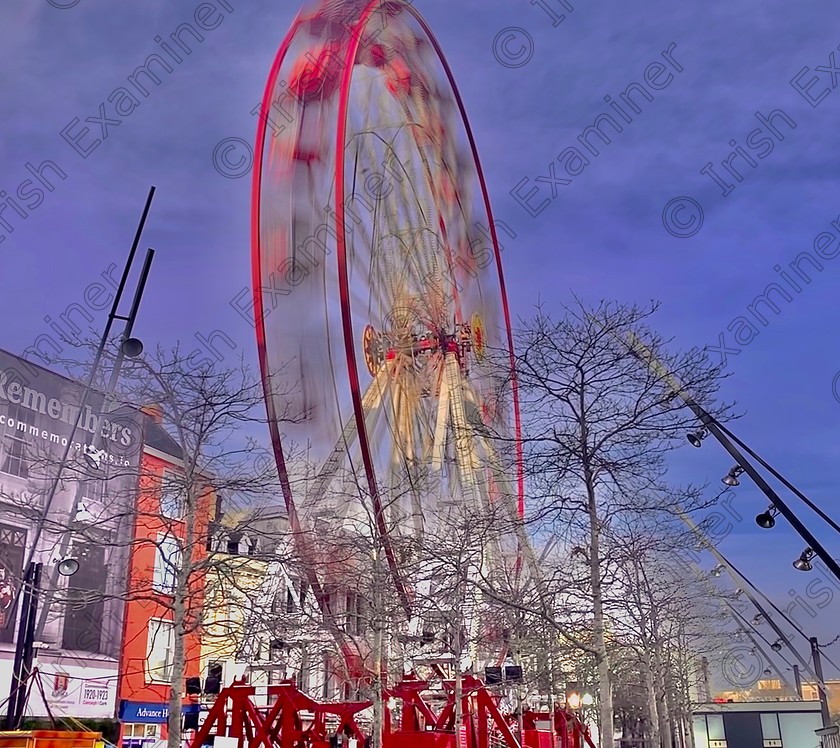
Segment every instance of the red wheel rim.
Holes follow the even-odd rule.
[[[419,318],[438,321],[427,324],[429,341],[412,333],[412,360],[428,353],[450,362],[462,339],[472,345],[471,366],[480,369],[487,348],[506,349],[508,365],[503,372],[509,383],[509,407],[502,408],[499,401],[490,402],[478,384],[471,394],[484,421],[505,410],[516,449],[511,472],[516,474],[514,491],[518,515],[522,517],[524,486],[517,387],[513,370],[513,342],[500,253],[487,190],[472,132],[451,71],[431,30],[413,7],[401,1],[373,0],[360,7],[353,34],[340,30],[324,9],[332,5],[329,0],[313,15],[299,15],[277,53],[267,84],[258,126],[253,181],[252,226],[252,254],[256,332],[273,446],[292,530],[302,531],[298,498],[293,490],[280,422],[288,393],[278,393],[277,379],[283,357],[300,360],[299,372],[312,378],[314,362],[329,361],[333,387],[297,397],[303,404],[334,399],[337,412],[350,405],[365,485],[400,596],[408,607],[408,597],[389,538],[390,530],[381,501],[382,479],[381,424],[370,425],[370,409],[366,410],[364,377],[376,379],[378,370],[372,367],[371,335],[380,333],[370,320],[379,321],[383,329],[394,329],[393,308],[399,295],[379,293],[393,307],[389,311],[366,312],[357,297],[360,246],[348,224],[359,218],[347,206],[348,138],[371,141],[365,128],[356,128],[358,104],[354,83],[366,78],[386,91],[384,113],[398,113],[396,101],[404,106],[418,86],[430,91],[433,74],[403,61],[413,61],[410,45],[402,58],[385,44],[377,45],[370,38],[389,40],[399,27],[412,24],[423,33],[406,36],[411,44],[430,46],[422,54],[436,61],[449,90],[440,89],[441,111],[456,113],[463,143],[456,154],[470,159],[463,167],[477,191],[467,209],[462,206],[463,183],[448,176],[449,166],[437,172],[433,180],[426,171],[425,189],[439,214],[437,224],[422,231],[437,231],[443,252],[431,250],[425,254],[448,269],[451,283],[438,283],[443,301],[423,304]],[[297,239],[317,237],[317,230],[310,235],[314,212],[301,209],[293,186],[307,180],[312,195],[334,195],[334,205],[322,227],[323,247],[334,239],[335,261],[325,251],[322,266],[306,268],[305,280],[315,273],[322,279],[323,321],[297,301],[289,301],[291,288],[278,288],[277,277],[284,266],[298,277]],[[476,227],[465,219],[477,216],[489,239],[489,265],[468,271],[494,275],[498,309],[493,313],[489,295],[478,281],[471,283],[457,261],[463,257],[463,235],[469,243],[469,259],[476,259],[468,233]],[[411,122],[412,136],[397,135],[387,147],[405,154],[414,147],[419,154],[451,147],[448,140]],[[332,413],[328,404],[311,422],[310,434],[324,432],[324,445],[331,437],[347,440],[342,413]],[[377,146],[356,145],[353,188],[355,194],[360,151],[371,161]],[[330,130],[319,118],[332,123],[332,149],[305,134]],[[331,160],[334,166],[330,188],[317,185],[328,181],[320,170]],[[328,455],[323,445],[316,446],[314,463],[322,466]],[[339,351],[344,357],[340,370],[346,377],[346,392],[337,375]],[[386,363],[402,356],[398,347],[388,352]],[[409,202],[403,195],[400,209],[407,215]],[[283,329],[298,319],[302,330]],[[450,206],[447,221],[440,206]],[[309,344],[318,349],[314,355],[305,350]],[[322,333],[327,342],[311,342]],[[466,382],[469,367],[460,366]],[[371,259],[378,246],[371,240]],[[307,29],[310,33],[295,57]],[[310,297],[301,288],[298,298]],[[474,300],[476,287],[481,301]],[[450,312],[455,322],[448,326]],[[309,289],[308,279],[300,282]]]

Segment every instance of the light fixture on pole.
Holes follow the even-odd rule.
[[[811,560],[815,557],[815,552],[809,547],[804,550],[796,560],[792,564],[794,568],[800,571],[811,571],[813,567],[812,568]]]
[[[764,616],[762,614],[758,614],[753,618],[752,622],[754,626],[760,625],[763,621],[764,620]]]
[[[693,432],[687,433],[687,439],[692,446],[699,448],[702,446],[702,441],[708,436],[709,432],[705,427],[701,427]]]
[[[743,468],[739,465],[734,465],[725,476],[721,479],[724,484],[728,486],[733,487],[740,485],[739,476],[745,472]]]
[[[69,557],[60,560],[57,565],[58,574],[65,577],[73,576],[79,569],[79,561],[75,558]]]
[[[143,353],[143,344],[138,338],[132,337],[127,337],[121,343],[120,348],[123,355],[128,358],[137,358]]]
[[[783,648],[783,644],[781,640],[777,640],[771,645],[771,649],[776,652],[780,652]]]
[[[581,700],[581,704],[584,706],[592,706],[594,703],[594,699],[593,695],[587,692],[582,695]]]
[[[710,573],[712,577],[717,578],[721,576],[725,568],[723,564],[719,564],[713,568]]]
[[[764,529],[770,529],[774,527],[776,523],[775,518],[779,513],[775,506],[771,505],[766,511],[756,516],[755,521],[758,526]]]
[[[581,694],[579,689],[579,685],[577,682],[567,683],[565,697],[566,695],[566,703],[567,707],[573,710],[579,709],[581,705]]]

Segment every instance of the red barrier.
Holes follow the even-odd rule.
[[[359,713],[372,707],[372,702],[329,703],[315,701],[298,690],[292,681],[268,687],[271,706],[258,708],[254,703],[255,687],[239,682],[220,692],[189,748],[201,748],[209,743],[212,735],[236,738],[238,748],[329,748],[331,738],[338,734],[356,738],[359,748],[363,748],[368,737],[357,720]],[[455,734],[455,685],[453,681],[443,681],[443,692],[436,691],[436,698],[443,703],[434,710],[423,697],[431,691],[431,684],[410,678],[384,692],[385,701],[399,700],[402,704],[400,724],[392,725],[391,709],[385,708],[382,748],[522,748],[516,736],[515,721],[500,712],[494,695],[476,677],[463,676],[461,694],[462,733],[458,741]],[[591,748],[595,748],[587,729],[575,714],[558,709],[554,714],[555,738],[549,731],[536,729],[537,722],[550,722],[553,715],[529,711],[524,714],[524,748],[583,748],[584,742]]]

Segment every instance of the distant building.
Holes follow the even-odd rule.
[[[334,650],[334,642],[323,630],[314,596],[298,573],[279,560],[293,553],[285,512],[274,509],[226,512],[212,539],[213,568],[208,578],[202,651],[202,671],[213,684],[229,685],[234,679],[243,677],[258,688],[258,701],[263,686],[289,679],[294,680],[302,690],[317,698],[339,693],[341,684],[328,676],[329,651]]]
[[[755,701],[785,701],[798,700],[798,696],[779,679],[768,678],[759,680],[751,689],[721,692],[718,696],[724,700],[731,700],[736,702]],[[830,715],[840,715],[840,680],[825,680]],[[812,682],[802,681],[802,698],[807,701],[818,700],[819,696],[816,684]]]
[[[119,676],[119,699],[120,741],[127,748],[138,748],[165,739],[173,653],[172,595],[175,581],[175,571],[183,554],[188,553],[197,563],[206,559],[210,522],[215,512],[216,498],[212,492],[203,492],[197,512],[198,521],[190,529],[193,539],[188,543],[184,509],[181,450],[179,446],[163,428],[159,411],[150,407],[145,418],[141,476],[128,578],[128,597],[122,657]],[[193,628],[185,638],[185,679],[201,677],[201,614],[204,602],[204,576],[200,573],[192,577],[188,613]],[[184,713],[198,712],[197,698],[187,696],[184,700]]]
[[[767,748],[813,748],[820,745],[820,739],[816,731],[823,727],[819,701],[759,702],[701,703],[693,709],[694,748],[748,748],[752,746]]]

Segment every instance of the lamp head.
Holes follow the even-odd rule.
[[[120,348],[123,355],[129,358],[137,358],[143,353],[143,344],[138,338],[129,337],[122,341]]]
[[[75,574],[79,568],[79,563],[77,559],[72,557],[60,560],[57,565],[57,570],[60,575],[65,577],[69,577]]]
[[[697,430],[693,432],[687,433],[687,439],[692,446],[699,448],[702,446],[702,442],[708,434],[706,427],[702,427]]]
[[[764,512],[756,516],[755,521],[758,526],[764,529],[772,529],[775,525],[775,517],[777,512],[774,507],[771,506]]]
[[[778,640],[771,645],[771,649],[776,652],[780,652],[782,650],[783,646],[781,641],[779,640]]]
[[[793,562],[793,567],[800,571],[811,571],[813,567],[811,561],[815,554],[811,548],[806,548],[802,553],[798,559]]]
[[[739,464],[731,468],[727,474],[727,475],[722,478],[722,482],[726,485],[732,487],[740,485],[739,476],[745,471]]]

